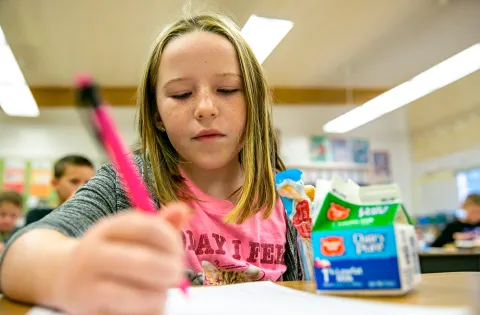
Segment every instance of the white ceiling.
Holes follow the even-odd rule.
[[[415,12],[400,25],[399,25],[362,51],[357,53],[347,64],[346,68],[328,77],[328,82],[335,85],[344,85],[349,82],[356,86],[393,86],[403,82],[442,61],[471,46],[480,42],[480,0],[448,0],[445,5],[430,5],[427,10]],[[350,77],[346,77],[345,71],[350,71]]]
[[[270,83],[277,86],[341,86],[390,87],[405,81],[442,60],[480,41],[480,0],[200,0],[192,3],[207,3],[232,17],[241,27],[252,13],[267,16],[294,20],[295,26],[264,64]],[[70,86],[75,73],[82,70],[90,71],[103,85],[118,86],[132,86],[137,84],[151,44],[161,27],[180,15],[184,0],[0,0],[0,23],[29,83],[35,86]],[[364,126],[354,132],[367,136],[403,133],[407,126],[404,117],[408,115],[411,132],[427,128],[463,111],[480,106],[480,95],[477,91],[480,80],[480,71],[470,76],[419,100],[402,109]],[[38,123],[59,124],[72,120],[73,111],[48,111],[43,111]],[[311,126],[312,130],[320,130],[322,124],[348,110],[348,107],[324,109],[315,124]],[[298,124],[302,124],[302,114],[310,117],[316,109],[297,109]],[[0,123],[24,123],[13,118],[8,118],[0,112]],[[118,115],[119,123],[131,126],[130,115]],[[277,108],[276,118],[289,114],[287,109]]]
[[[252,13],[294,20],[295,26],[264,64],[270,83],[279,86],[309,86],[332,85],[372,86],[381,87],[394,85],[476,42],[480,42],[480,1],[473,0],[296,0],[206,0],[190,2],[209,3],[213,7],[230,14],[241,27]],[[89,0],[75,1],[55,0],[0,0],[0,23],[30,85],[70,85],[76,71],[85,70],[92,72],[102,84],[114,86],[129,86],[137,84],[150,46],[160,28],[180,14],[184,0]]]

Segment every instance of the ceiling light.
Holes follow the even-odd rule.
[[[39,114],[39,110],[37,105],[30,90],[27,85],[12,85],[8,86],[4,85],[0,85],[0,104],[3,110],[6,114],[10,116],[33,117],[37,117]]]
[[[427,70],[408,81],[403,83],[363,104],[329,122],[323,126],[323,130],[328,133],[345,133],[382,116],[414,101],[454,82],[480,69],[480,43],[474,45]]]
[[[252,49],[260,64],[264,62],[271,53],[293,27],[293,21],[260,17],[256,15],[251,15],[241,31],[242,36],[243,36]]]
[[[35,117],[39,115],[39,110],[35,100],[27,84],[19,66],[11,49],[7,43],[3,32],[0,26],[0,106],[6,114],[12,116]]]
[[[5,44],[6,45],[0,46],[0,85],[26,85],[26,82],[19,66],[9,46]]]

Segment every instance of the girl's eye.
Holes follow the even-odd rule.
[[[172,98],[177,99],[185,99],[189,97],[192,93],[193,92],[187,92],[185,93],[179,94],[171,96]]]
[[[239,89],[218,89],[217,91],[224,94],[232,94],[239,91]]]

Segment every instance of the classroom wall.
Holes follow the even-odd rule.
[[[412,197],[413,204],[420,214],[432,214],[439,211],[455,209],[460,206],[462,200],[459,200],[457,187],[456,174],[460,171],[476,168],[480,168],[480,145],[471,149],[463,150],[418,162],[412,164]]]
[[[0,115],[0,157],[24,158],[53,159],[66,154],[77,153],[85,154],[95,160],[99,160],[101,156],[94,143],[87,133],[77,113],[72,108],[42,109],[40,117],[33,119],[23,118],[13,118]],[[309,162],[309,135],[322,135],[322,125],[329,120],[351,109],[351,106],[310,106],[275,106],[273,112],[275,126],[279,129],[281,140],[281,154],[287,164],[301,164]],[[345,136],[358,137],[364,137],[370,140],[372,149],[389,150],[391,154],[393,179],[401,186],[406,205],[413,213],[411,191],[411,172],[410,151],[405,112],[398,111],[351,132]],[[112,110],[113,115],[121,133],[129,145],[136,140],[136,132],[134,124],[135,112],[134,108],[125,108],[119,107]]]
[[[463,170],[474,168],[480,168],[480,108],[479,108],[436,124],[431,130],[412,136],[412,148],[414,160],[412,167],[412,175],[413,181],[412,190],[414,197],[414,204],[421,214],[430,214],[440,211],[447,211],[459,207],[461,201],[458,196],[456,177],[456,173]]]
[[[72,108],[55,108],[51,109],[42,109],[39,118],[17,118],[0,116],[0,157],[54,159],[65,154],[78,153],[84,154],[94,159],[99,159],[101,156],[94,142],[87,132],[78,113]],[[119,129],[127,144],[133,143],[136,138],[134,127],[134,121],[135,111],[130,108],[116,108],[111,111]]]

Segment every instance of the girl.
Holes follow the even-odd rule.
[[[285,168],[278,154],[275,132],[272,123],[268,89],[261,67],[237,28],[224,18],[213,15],[201,15],[180,20],[167,28],[159,37],[150,56],[138,95],[141,148],[135,159],[158,205],[164,205],[156,218],[131,211],[122,211],[130,208],[117,176],[110,165],[103,166],[94,178],[79,190],[74,197],[42,220],[17,233],[9,243],[2,261],[0,278],[3,292],[12,299],[55,307],[74,314],[161,314],[164,307],[167,289],[178,284],[186,263],[191,281],[212,285],[261,280],[300,280],[302,276],[296,244],[295,230],[286,218],[284,209],[275,191],[274,173]]]

